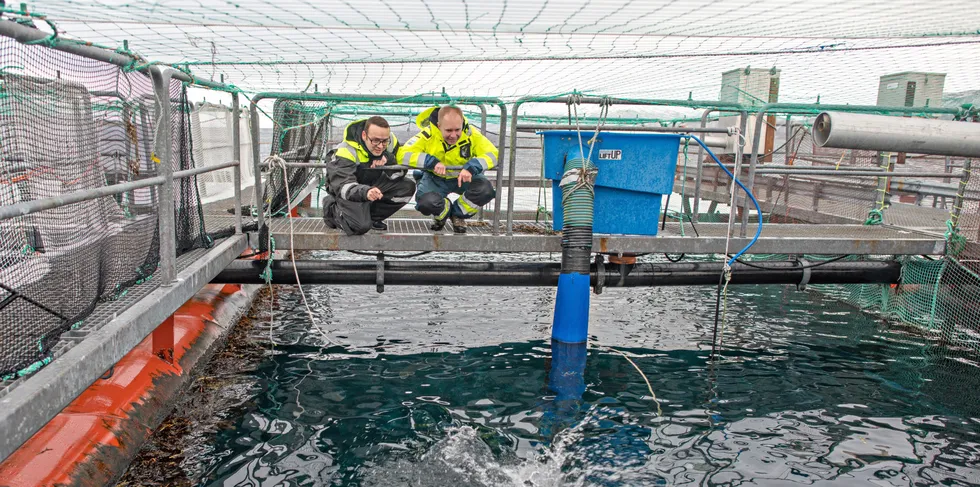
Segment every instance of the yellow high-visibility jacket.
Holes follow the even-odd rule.
[[[498,151],[494,144],[477,129],[473,127],[464,119],[461,136],[457,142],[451,146],[446,143],[437,125],[439,107],[432,107],[422,112],[416,119],[416,124],[421,130],[404,145],[400,147],[397,153],[397,159],[401,164],[421,169],[432,170],[440,161],[447,169],[446,174],[439,176],[448,179],[456,179],[462,169],[466,169],[475,176],[496,167]]]

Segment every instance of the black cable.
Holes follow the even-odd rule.
[[[19,292],[13,288],[0,283],[0,288],[9,293],[14,298],[20,298],[37,307],[60,319],[65,323],[66,323],[70,320],[61,314],[45,306],[39,302]],[[0,310],[14,300],[12,299],[5,299]]]
[[[414,254],[401,255],[384,253],[384,257],[397,258],[412,258],[424,255],[431,253],[431,251],[421,251],[423,252],[412,253]],[[346,251],[358,255],[377,257],[380,253],[367,252],[351,250]]]
[[[711,361],[713,362],[716,355],[718,330],[720,318],[721,298],[725,273],[724,270],[720,275],[716,293],[716,306],[713,330]]]
[[[672,259],[668,253],[664,253],[664,257],[669,261],[673,263],[675,263],[679,262],[683,260],[686,254],[681,252],[680,256],[676,260]]]
[[[662,219],[661,232],[665,229],[667,213],[668,210],[671,193],[668,193],[667,196],[666,202],[664,205]],[[682,224],[683,226],[683,222],[682,220]]]
[[[830,263],[835,262],[850,256],[850,254],[845,254],[832,259],[814,264],[798,267],[796,267],[792,270],[801,270],[810,269],[822,266]],[[740,259],[736,259],[736,262],[740,263],[749,267],[755,268],[763,270],[786,270],[784,269],[775,269],[770,267],[766,267],[752,264],[744,261]],[[727,256],[731,258],[731,255]]]

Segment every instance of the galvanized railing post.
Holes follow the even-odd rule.
[[[506,225],[506,236],[513,236],[513,213],[515,196],[514,191],[516,166],[517,130],[518,110],[521,104],[519,100],[513,105],[510,143],[510,147],[508,173],[508,195]]]
[[[254,198],[254,206],[253,211],[256,215],[257,229],[261,234],[264,223],[261,174],[260,129],[260,123],[257,104],[261,96],[257,95],[251,101],[249,122],[252,146],[253,172],[254,180],[253,194]],[[259,249],[266,250],[267,242],[259,241]]]
[[[500,118],[498,140],[498,156],[496,178],[496,184],[497,196],[494,200],[494,214],[492,224],[492,235],[499,235],[500,218],[501,210],[500,192],[502,187],[503,179],[503,166],[502,162],[508,154],[506,145],[507,141],[506,131],[507,129],[507,109],[505,104],[499,104],[500,112]],[[516,127],[516,115],[512,122],[513,126]],[[510,147],[511,154],[515,152],[515,147]]]
[[[952,227],[952,231],[955,232],[958,230],[959,222],[964,202],[965,194],[971,175],[971,171],[972,159],[966,158],[963,164],[963,169],[958,189],[951,212],[951,216],[950,219]]]
[[[693,222],[698,222],[699,205],[701,194],[701,188],[703,173],[703,162],[704,150],[699,143],[696,165],[696,169],[694,195],[694,205],[691,217]],[[707,123],[707,118],[715,109],[710,108],[705,110],[701,117],[700,128],[705,128]],[[686,186],[686,181],[684,183]]]
[[[176,236],[174,186],[172,159],[172,130],[170,86],[172,69],[155,67],[151,71],[155,93],[156,123],[153,130],[157,140],[154,149],[157,160],[158,173],[164,177],[164,182],[159,188],[158,218],[159,228],[159,244],[160,258],[158,271],[161,285],[170,285],[176,279]]]
[[[240,127],[240,120],[241,116],[239,94],[234,92],[232,95],[232,121],[231,126],[232,132],[233,159],[239,163],[233,169],[234,199],[234,207],[236,220],[235,227],[235,233],[238,234],[242,233],[241,190],[241,167],[242,161]]]
[[[757,122],[756,127],[756,131],[753,143],[753,153],[749,171],[747,189],[752,190],[755,174],[755,164],[757,160],[757,154],[756,152],[759,139],[759,130]],[[739,139],[735,141],[736,146],[741,145],[741,150],[737,151],[744,160],[744,135],[748,122],[748,112],[743,110],[740,114]],[[740,237],[745,238],[747,230],[750,198],[748,194],[744,195],[743,210],[740,231]],[[734,218],[735,212],[735,208],[730,208],[730,220]],[[739,189],[733,180],[732,186],[733,193]],[[741,167],[741,161],[735,161],[737,169]],[[733,172],[735,178],[739,177],[739,172]],[[761,220],[762,216],[760,213],[759,217]]]

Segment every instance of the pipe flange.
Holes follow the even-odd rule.
[[[797,285],[798,291],[805,291],[806,287],[810,280],[811,276],[811,267],[808,261],[804,258],[800,258],[796,260],[803,266],[803,272],[801,281]]]
[[[602,254],[596,254],[595,260],[596,268],[596,283],[594,287],[594,293],[598,295],[602,294],[605,278],[605,256]]]
[[[376,289],[378,293],[384,293],[384,275],[385,261],[383,252],[379,252],[377,255],[376,285]]]

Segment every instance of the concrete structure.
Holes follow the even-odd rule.
[[[718,101],[736,103],[746,106],[760,106],[770,103],[778,102],[780,71],[774,67],[770,69],[753,69],[746,67],[727,71],[722,74],[722,86]],[[769,127],[766,131],[765,138],[764,153],[768,154],[773,148],[775,132],[776,117],[768,116]],[[744,138],[747,147],[743,147],[743,154],[750,155],[751,146],[749,142],[753,139],[754,121],[754,116],[749,117]],[[721,127],[739,126],[738,116],[720,118],[719,123]],[[725,153],[734,153],[735,146],[733,137]],[[770,163],[771,156],[764,161]]]
[[[903,106],[912,107],[941,106],[943,96],[945,77],[945,73],[911,72],[901,72],[885,75],[880,77],[877,101],[877,106]]]
[[[722,73],[722,84],[719,101],[736,103],[746,106],[761,105],[778,102],[780,70],[775,68],[767,69],[753,69],[749,67],[732,70]]]

